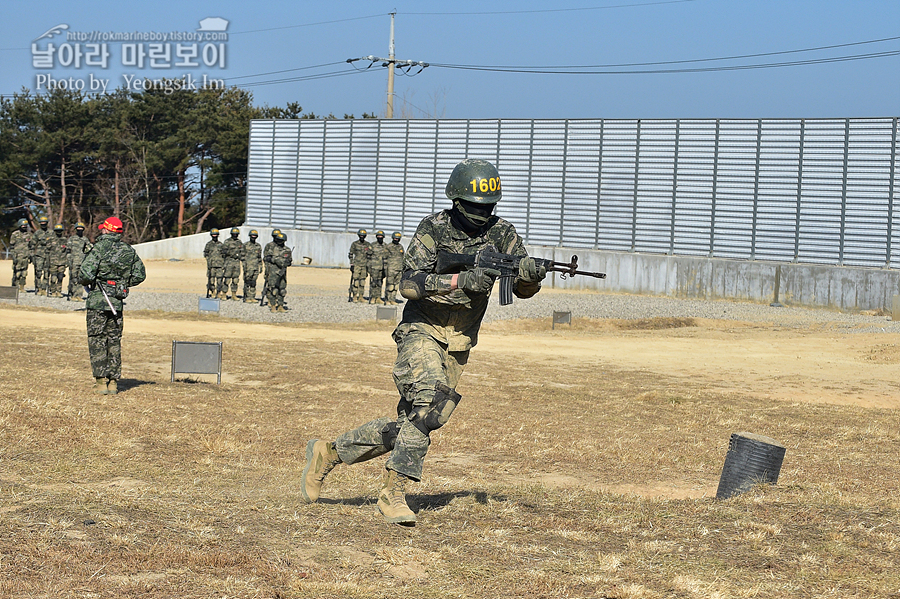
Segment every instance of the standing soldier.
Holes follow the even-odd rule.
[[[278,230],[278,235],[271,244],[267,244],[264,259],[269,265],[266,287],[271,312],[286,312],[285,304],[287,267],[292,265],[292,251],[285,246],[286,235]]]
[[[225,293],[223,289],[225,258],[222,246],[218,239],[219,235],[219,230],[215,228],[210,231],[211,239],[206,245],[204,249],[204,256],[207,262],[207,298],[212,297],[220,299],[225,299]]]
[[[62,297],[61,289],[67,265],[67,252],[66,239],[63,235],[65,227],[61,224],[56,224],[53,228],[54,235],[49,238],[47,245],[47,264],[48,280],[47,297]]]
[[[47,295],[48,272],[47,271],[47,244],[53,235],[52,231],[48,230],[48,226],[49,220],[47,216],[39,216],[39,228],[34,234],[31,259],[34,266],[36,295]]]
[[[67,250],[67,259],[69,272],[68,295],[69,301],[84,302],[83,295],[84,288],[80,282],[79,271],[85,255],[93,246],[88,239],[84,236],[85,224],[81,222],[77,222],[75,228],[75,234],[69,237],[66,244]]]
[[[268,296],[268,284],[271,267],[271,263],[263,259],[264,269],[264,288],[260,300],[260,305],[261,307]],[[265,245],[262,254],[263,258],[274,251],[277,245],[276,241],[282,233],[279,229],[273,229],[272,234],[272,240]]]
[[[369,278],[369,303],[372,304],[383,301],[382,287],[386,269],[387,248],[384,244],[385,233],[379,229],[376,233],[376,243],[371,245],[372,251],[368,258],[367,267]]]
[[[255,302],[256,286],[262,260],[262,247],[257,243],[258,231],[254,229],[249,232],[249,241],[243,244],[242,255],[243,277],[244,284],[243,295],[243,300],[246,304]]]
[[[385,305],[392,303],[402,303],[402,300],[396,299],[396,294],[401,276],[404,256],[404,249],[400,242],[402,236],[400,232],[394,232],[392,235],[392,240],[391,244],[387,246],[386,271],[385,300]]]
[[[145,266],[134,249],[122,240],[123,224],[117,217],[109,217],[99,227],[101,234],[95,245],[84,258],[79,272],[81,284],[91,285],[86,304],[86,315],[89,353],[95,383],[93,391],[99,394],[114,394],[118,392],[117,381],[121,376],[121,340],[123,329],[123,301],[127,296],[130,287],[138,285],[146,279]]]
[[[400,291],[408,300],[401,321],[393,332],[398,352],[391,372],[401,397],[396,416],[373,420],[339,436],[333,441],[313,439],[308,442],[306,453],[307,463],[301,478],[301,495],[306,502],[317,502],[324,477],[337,465],[362,462],[390,452],[377,502],[378,508],[388,522],[411,526],[416,523],[416,514],[407,506],[404,490],[408,481],[421,481],[424,458],[430,444],[430,433],[446,423],[461,398],[455,389],[469,358],[470,350],[476,343],[493,284],[501,271],[479,267],[452,274],[435,272],[439,252],[473,255],[489,246],[521,258],[513,292],[520,298],[533,297],[539,290],[546,271],[527,255],[524,243],[510,223],[492,214],[501,196],[500,176],[492,164],[482,160],[465,160],[455,167],[446,186],[446,194],[453,207],[425,217],[420,223],[406,253]]]
[[[223,291],[227,294],[230,285],[231,291],[230,300],[237,301],[237,291],[241,273],[241,265],[243,246],[239,239],[240,230],[235,226],[230,232],[230,238],[222,244],[222,249],[225,257],[224,270]]]
[[[10,237],[10,247],[13,270],[12,286],[18,286],[19,293],[24,293],[28,267],[33,251],[33,234],[29,229],[28,222],[25,218],[21,218],[17,223],[17,230],[12,233]]]
[[[371,243],[365,241],[367,234],[366,229],[359,229],[357,233],[359,239],[351,244],[348,256],[351,267],[351,294],[354,302],[359,303],[363,303],[363,296],[367,275],[367,263],[372,250]]]

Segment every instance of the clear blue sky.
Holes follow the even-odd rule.
[[[395,117],[498,118],[764,118],[897,116],[900,110],[900,1],[896,0],[578,0],[500,2],[460,0],[449,2],[408,1],[254,2],[227,0],[212,2],[6,0],[0,26],[0,95],[36,87],[38,75],[89,82],[91,77],[111,80],[110,87],[123,83],[123,75],[157,78],[179,76],[190,71],[174,67],[151,69],[122,66],[121,43],[110,43],[109,65],[42,69],[33,67],[32,42],[44,49],[49,42],[66,43],[60,35],[34,41],[50,28],[64,23],[70,32],[195,32],[204,17],[228,19],[225,65],[190,69],[195,79],[204,74],[251,90],[257,104],[282,105],[292,101],[320,115],[384,114],[388,71],[378,64],[359,74],[345,60],[369,55],[388,56],[390,13],[395,11],[395,57],[433,64],[415,76],[395,77]],[[472,66],[535,70],[626,71],[716,69],[711,71],[626,74],[561,74],[472,70]],[[725,70],[721,68],[810,61],[816,64]],[[863,59],[859,56],[894,52],[891,56]],[[727,60],[707,60],[761,54],[769,55]],[[837,62],[820,62],[845,57],[855,59]],[[795,52],[828,46],[843,47]]]

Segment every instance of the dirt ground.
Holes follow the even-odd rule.
[[[578,368],[610,368],[647,371],[661,376],[685,379],[711,389],[739,391],[761,399],[880,408],[900,408],[900,335],[883,333],[844,333],[822,327],[807,331],[725,320],[700,320],[698,326],[642,331],[558,329],[551,331],[500,322],[486,325],[475,352],[518,354],[571,364],[575,373]],[[314,328],[228,321],[228,325],[215,328],[215,336],[222,339],[263,338],[277,334],[280,338],[301,341],[326,340],[370,346],[390,345],[389,329],[363,331],[344,328]],[[147,261],[148,279],[139,290],[162,292],[195,292],[205,277],[205,266],[201,260],[181,261]],[[134,316],[126,319],[125,334],[136,333],[175,336],[182,340],[210,336],[209,322],[169,321]],[[0,320],[31,328],[84,329],[83,313],[15,311],[0,305]],[[291,270],[292,286],[310,285],[344,294],[349,274],[345,269],[297,268]],[[0,272],[10,269],[8,262],[0,261]],[[541,293],[571,293],[547,289]]]

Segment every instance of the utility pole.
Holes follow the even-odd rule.
[[[395,69],[400,69],[405,74],[410,75],[410,70],[417,65],[420,69],[410,76],[420,73],[425,68],[429,66],[428,63],[418,61],[404,60],[396,60],[395,56],[394,35],[394,20],[396,12],[390,12],[391,19],[388,58],[383,58],[370,55],[365,57],[349,59],[345,62],[351,63],[362,60],[368,60],[371,64],[365,68],[370,68],[377,62],[382,62],[382,67],[388,67],[388,80],[386,110],[386,119],[392,119],[394,110],[394,85]]]
[[[386,119],[393,119],[394,91],[394,64],[395,58],[394,35],[394,20],[396,12],[390,13],[391,18],[388,61],[391,66],[388,71],[388,87],[387,92]]]

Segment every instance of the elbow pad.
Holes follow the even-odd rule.
[[[419,300],[425,298],[425,285],[427,273],[421,272],[408,277],[405,272],[400,282],[399,291],[403,297],[410,300]]]

